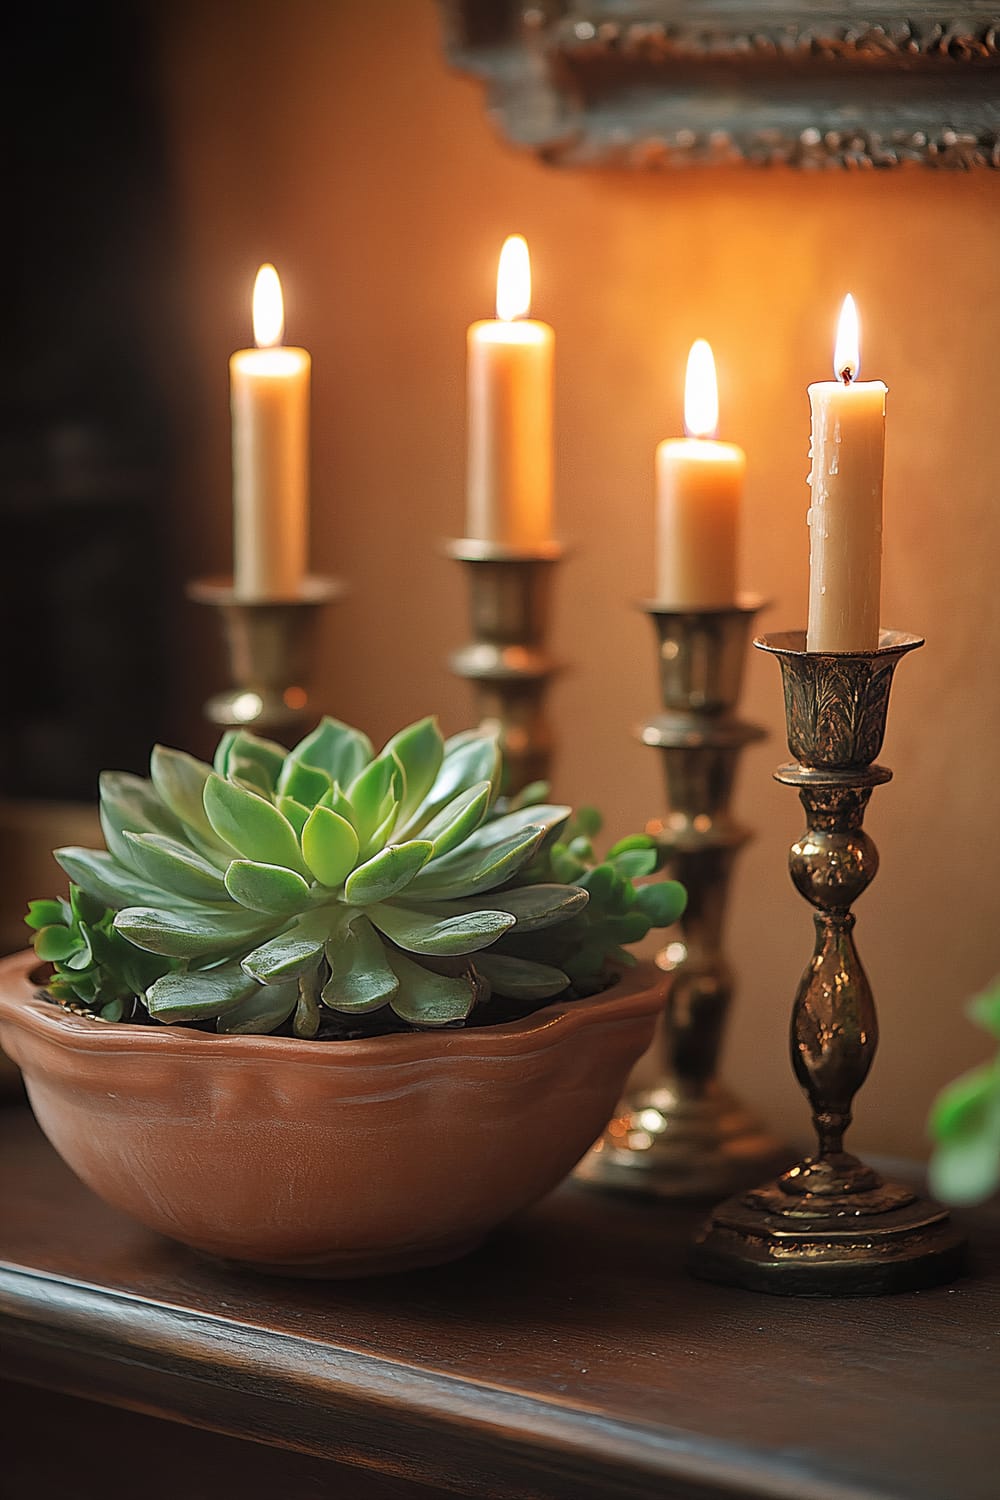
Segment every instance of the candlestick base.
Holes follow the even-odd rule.
[[[195,602],[212,607],[219,615],[228,657],[233,687],[213,695],[203,707],[208,722],[221,727],[240,727],[272,733],[293,732],[304,725],[313,713],[309,690],[316,625],[321,608],[341,597],[345,588],[336,578],[306,577],[299,595],[291,599],[245,601],[236,596],[229,578],[198,579],[188,585],[188,596]]]
[[[549,653],[545,644],[548,631],[554,568],[565,554],[557,542],[526,550],[473,538],[446,542],[447,555],[467,565],[473,641],[450,655],[451,671],[475,684],[480,723],[498,727],[503,758],[502,790],[511,797],[529,783],[549,780],[554,740],[545,709],[550,680],[561,669]]]
[[[675,1078],[660,1086],[628,1095],[598,1142],[577,1169],[577,1177],[596,1186],[678,1201],[717,1201],[787,1164],[790,1154],[725,1087],[712,1080],[699,1096],[684,1090]]]
[[[961,1269],[966,1245],[944,1209],[889,1181],[843,1149],[843,1137],[852,1120],[853,1100],[872,1066],[879,1034],[873,994],[855,945],[853,905],[878,872],[878,853],[862,822],[874,789],[892,779],[890,770],[874,763],[883,743],[893,673],[901,657],[923,644],[918,636],[882,630],[878,650],[852,653],[809,653],[803,631],[758,638],[754,645],[775,655],[782,670],[789,747],[796,760],[775,772],[777,781],[796,787],[806,814],[806,834],[792,845],[788,866],[796,888],[814,908],[815,945],[795,996],[791,1030],[792,1063],[797,1079],[809,1098],[819,1150],[775,1180],[717,1207],[693,1248],[691,1266],[696,1275],[760,1291],[790,1295],[870,1295],[914,1289],[953,1278]]]
[[[804,1296],[866,1296],[917,1290],[954,1279],[963,1269],[967,1244],[945,1209],[898,1183],[888,1182],[847,1154],[821,1162],[808,1159],[776,1181],[719,1206],[694,1245],[691,1268],[699,1277],[772,1294]],[[802,1177],[822,1167],[830,1169],[824,1190],[802,1191]]]

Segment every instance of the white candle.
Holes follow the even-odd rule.
[[[810,532],[810,576],[807,651],[860,652],[876,649],[879,641],[886,385],[880,381],[860,382],[856,379],[860,365],[858,321],[853,297],[847,296],[842,309],[834,357],[835,381],[811,384],[808,389],[812,414],[809,528]]]
[[[280,282],[273,266],[263,265],[258,272],[253,294],[253,323],[256,348],[236,351],[230,358],[234,534],[234,592],[242,600],[291,599],[299,596],[307,566],[309,411],[311,359],[307,350],[282,345],[284,317]]]
[[[656,452],[657,498],[657,601],[670,608],[719,607],[734,604],[736,594],[738,528],[746,461],[744,451],[735,444],[713,441],[718,422],[718,398],[714,359],[709,344],[698,339],[689,354],[685,392],[685,438],[661,441]]]
[[[468,330],[467,392],[468,397],[467,536],[526,550],[552,541],[553,448],[552,421],[554,331],[547,323],[529,319],[531,288],[528,249],[522,237],[513,235],[505,242],[500,259],[497,284],[497,319],[475,322]]]

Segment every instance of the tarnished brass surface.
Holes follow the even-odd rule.
[[[470,622],[474,639],[449,657],[451,670],[474,683],[481,724],[498,725],[504,760],[503,789],[510,796],[536,780],[549,780],[554,743],[546,709],[548,683],[559,668],[547,648],[554,568],[564,554],[555,542],[546,548],[522,550],[474,539],[449,541],[447,553],[467,566],[470,591]]]
[[[754,645],[777,656],[782,669],[789,745],[797,760],[774,773],[778,781],[797,788],[806,814],[806,833],[791,846],[789,868],[795,887],[815,909],[815,948],[797,989],[791,1025],[791,1054],[796,1077],[809,1098],[819,1149],[772,1182],[721,1205],[696,1243],[692,1265],[697,1274],[767,1291],[804,1295],[874,1294],[931,1284],[959,1273],[964,1245],[945,1210],[888,1181],[844,1149],[844,1135],[851,1122],[853,1099],[870,1071],[878,1040],[877,1016],[870,985],[854,943],[852,906],[878,872],[878,850],[861,825],[873,788],[891,779],[890,770],[872,763],[883,742],[892,674],[901,655],[923,644],[917,636],[883,630],[878,650],[867,653],[806,653],[802,631],[759,638]]]
[[[195,580],[187,587],[190,599],[212,607],[218,612],[228,655],[232,688],[213,695],[204,706],[205,717],[214,725],[276,732],[300,730],[314,715],[309,695],[316,624],[320,608],[342,596],[343,587],[335,578],[311,577],[304,580],[300,595],[296,599],[246,602],[235,597],[230,579]]]
[[[678,936],[657,958],[671,978],[666,1009],[655,1046],[657,1074],[648,1088],[631,1092],[597,1145],[578,1167],[577,1176],[596,1185],[629,1189],[671,1198],[721,1197],[788,1163],[790,1156],[718,1081],[716,1076],[724,1026],[733,991],[733,975],[722,949],[724,915],[733,862],[751,833],[731,815],[730,800],[741,750],[765,732],[736,718],[749,633],[762,601],[748,596],[729,608],[673,611],[653,602],[642,605],[654,624],[663,711],[638,731],[643,742],[661,750],[669,812],[646,825],[667,856],[669,873],[685,885],[689,899]]]

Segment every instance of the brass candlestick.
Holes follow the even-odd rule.
[[[790,870],[795,887],[815,908],[816,945],[795,997],[791,1034],[793,1068],[811,1104],[819,1150],[767,1185],[728,1201],[715,1211],[696,1244],[692,1268],[701,1276],[768,1292],[804,1295],[872,1294],[913,1289],[953,1278],[960,1270],[964,1244],[945,1210],[881,1176],[842,1148],[854,1097],[868,1074],[877,1046],[877,1022],[871,989],[854,943],[852,905],[873,879],[878,867],[877,849],[861,825],[873,789],[891,780],[891,770],[873,763],[882,746],[893,670],[903,655],[924,643],[918,636],[882,630],[878,650],[858,653],[808,653],[802,631],[758,638],[754,645],[777,656],[782,671],[789,747],[796,761],[777,770],[775,779],[797,788],[806,813],[806,834],[791,847]]]
[[[721,946],[730,876],[736,857],[752,834],[731,815],[730,801],[739,758],[744,746],[763,737],[763,730],[736,717],[750,631],[762,601],[747,596],[730,607],[674,610],[653,602],[643,605],[655,629],[663,711],[640,729],[641,740],[662,752],[669,812],[646,826],[667,856],[669,873],[685,885],[689,897],[678,938],[656,960],[671,976],[667,1004],[656,1043],[657,1073],[648,1087],[630,1093],[599,1142],[577,1170],[580,1177],[598,1185],[636,1190],[670,1198],[720,1198],[786,1163],[791,1158],[718,1080],[717,1069],[725,1022],[733,991],[733,973]]]
[[[520,549],[472,538],[447,542],[448,555],[466,564],[469,580],[472,641],[451,655],[450,666],[456,674],[475,683],[480,721],[499,725],[504,764],[502,790],[510,796],[536,780],[549,780],[554,743],[544,704],[549,682],[559,668],[546,648],[554,569],[564,553],[557,543],[534,549]]]
[[[205,717],[214,725],[277,733],[298,731],[313,715],[309,692],[316,627],[321,608],[341,596],[344,588],[338,580],[325,577],[307,577],[297,598],[246,602],[235,596],[230,579],[199,579],[187,586],[190,599],[215,609],[220,619],[229,660],[232,688],[212,696],[204,706]]]

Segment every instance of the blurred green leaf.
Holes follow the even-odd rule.
[[[651,925],[658,928],[670,926],[681,917],[686,907],[687,894],[683,886],[675,881],[657,881],[638,888],[636,892],[636,901],[639,908],[647,917]]]

